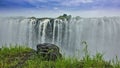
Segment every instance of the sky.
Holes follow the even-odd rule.
[[[91,17],[108,16],[119,16],[120,14],[120,0],[0,0],[0,16],[27,16],[44,17],[54,17],[64,14],[64,13],[69,14],[73,16]]]

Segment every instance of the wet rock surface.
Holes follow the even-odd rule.
[[[54,44],[46,43],[42,43],[44,44],[38,44],[37,47],[37,54],[42,57],[43,57],[43,61],[44,60],[50,61],[49,60],[55,61],[57,59],[62,57],[61,53],[59,51],[59,47]]]

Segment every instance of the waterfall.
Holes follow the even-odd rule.
[[[67,21],[68,20],[54,19],[39,19],[21,18],[0,18],[0,47],[5,45],[8,46],[11,44],[15,45],[17,44],[22,45],[26,45],[30,47],[35,49],[36,45],[40,43],[52,43],[58,45],[60,48],[62,53],[68,56],[78,56],[78,57],[83,54],[83,50],[84,46],[83,47],[82,41],[86,41],[88,45],[88,49],[89,53],[93,55],[97,53],[95,52],[99,52],[104,54],[104,58],[109,59],[113,58],[117,55],[119,58],[120,56],[120,35],[120,17],[102,17],[98,18],[72,18],[71,20]]]

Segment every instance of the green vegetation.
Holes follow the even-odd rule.
[[[11,67],[15,65],[20,61],[22,60],[20,59],[24,58],[22,56],[26,55],[24,54],[29,52],[33,50],[29,48],[24,46],[10,46],[9,48],[7,47],[2,47],[0,50],[0,68],[7,68]]]
[[[63,15],[56,18],[61,19],[63,20],[66,19],[67,20],[71,19],[72,16],[71,15],[63,14]]]
[[[28,19],[36,19],[36,17],[28,17]]]
[[[46,17],[40,18],[32,17],[28,17],[28,19],[32,19],[41,20],[50,19],[54,19],[52,18]]]
[[[57,19],[58,19],[66,20],[64,19],[69,20],[73,17],[70,15],[65,14],[58,16]],[[40,18],[32,17],[28,17],[28,19],[34,19],[41,20],[50,19],[51,20],[55,18],[52,18],[46,17]],[[80,18],[81,17],[77,16],[76,19]]]
[[[19,54],[24,52],[28,52],[32,50],[31,49],[25,46],[24,46],[14,45],[16,46],[5,47],[3,46],[0,50],[0,55],[4,56],[13,55]]]
[[[10,46],[9,48],[7,47],[2,47],[0,50],[0,68],[120,68],[120,61],[119,61],[117,56],[116,55],[116,60],[114,61],[115,60],[109,61],[110,62],[104,60],[103,58],[103,54],[98,53],[94,56],[92,58],[88,52],[87,48],[88,46],[86,42],[84,42],[86,41],[82,42],[85,46],[84,48],[85,56],[79,60],[78,60],[75,58],[65,58],[63,57],[62,59],[58,59],[55,61],[43,61],[41,57],[36,54],[35,51],[32,55],[28,55],[35,50],[32,49],[24,46]],[[20,62],[24,60],[25,60],[24,62]],[[24,58],[28,57],[27,58],[27,59]]]

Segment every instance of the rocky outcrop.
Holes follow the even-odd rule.
[[[37,54],[43,58],[43,60],[45,60],[49,61],[50,60],[55,61],[57,59],[62,57],[61,53],[59,51],[59,47],[53,44],[48,43],[44,43],[42,44],[38,44],[37,47]]]

